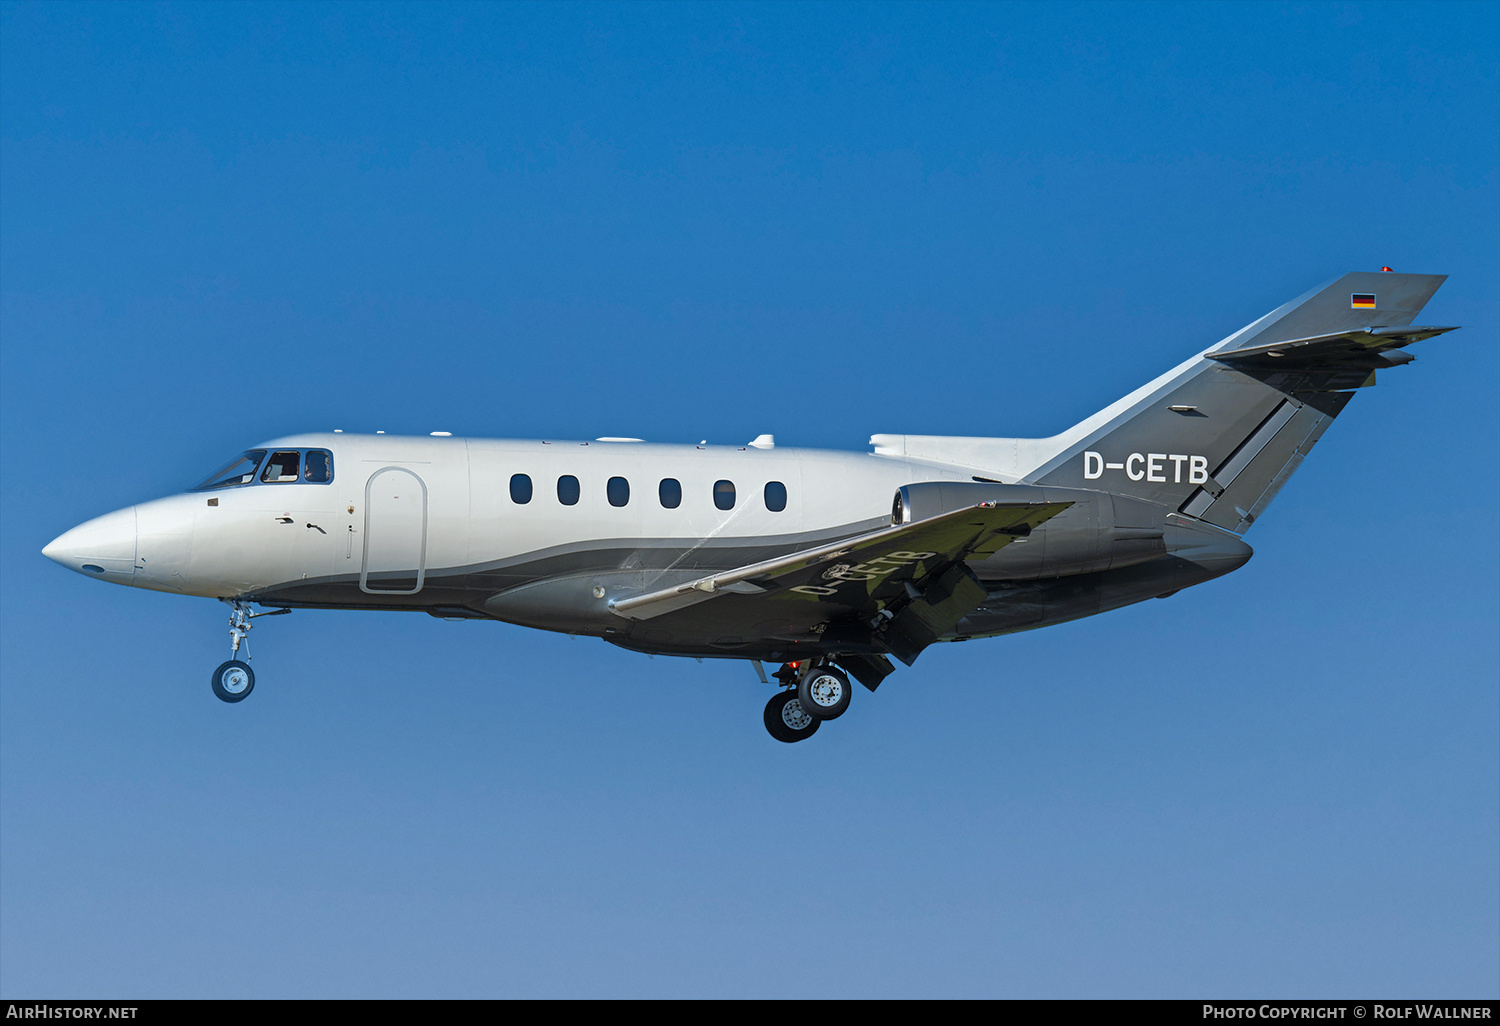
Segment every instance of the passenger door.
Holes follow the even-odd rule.
[[[365,493],[365,514],[360,587],[365,593],[402,595],[419,593],[424,583],[427,535],[427,490],[425,482],[413,471],[397,467],[386,467],[370,476]]]

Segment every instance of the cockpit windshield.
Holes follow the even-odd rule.
[[[262,449],[247,451],[238,456],[195,487],[192,491],[203,491],[230,487],[244,484],[254,481],[256,472],[267,451]]]
[[[196,491],[216,490],[255,483],[260,470],[258,481],[270,484],[291,484],[296,483],[329,484],[333,478],[332,452],[324,449],[292,450],[276,450],[267,458],[268,449],[257,449],[244,452],[191,490]]]
[[[301,454],[295,450],[275,452],[267,462],[261,480],[266,483],[283,483],[296,482],[299,478]]]

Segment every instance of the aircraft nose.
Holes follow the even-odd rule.
[[[136,507],[132,506],[88,521],[69,530],[44,547],[42,554],[61,565],[78,572],[118,583],[130,583],[135,572],[137,536]]]

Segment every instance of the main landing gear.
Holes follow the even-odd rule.
[[[257,613],[251,613],[249,604],[239,600],[227,600],[231,606],[230,630],[232,646],[232,658],[219,666],[211,676],[211,687],[216,697],[227,703],[237,703],[247,698],[254,688],[255,675],[248,663],[237,658],[242,643],[246,644],[246,658],[248,659],[248,633],[253,626],[250,621],[257,616],[277,615],[292,612],[288,607]]]
[[[823,721],[837,718],[847,710],[851,696],[851,684],[847,674],[829,662],[821,661],[816,663],[802,662],[787,663],[774,676],[786,689],[772,697],[765,707],[764,720],[768,732],[777,740],[789,743],[800,741],[813,735]]]

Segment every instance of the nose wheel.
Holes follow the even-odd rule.
[[[230,629],[232,652],[232,658],[219,666],[211,676],[211,687],[216,697],[227,703],[237,703],[249,696],[255,685],[255,675],[248,663],[238,658],[242,643],[246,646],[246,658],[248,659],[248,634],[254,625],[250,622],[255,617],[290,613],[289,607],[257,613],[250,612],[249,604],[239,600],[227,600],[231,607]]]
[[[215,670],[211,679],[212,689],[216,697],[227,703],[236,703],[248,697],[254,686],[254,673],[248,664],[236,659],[224,662]]]

